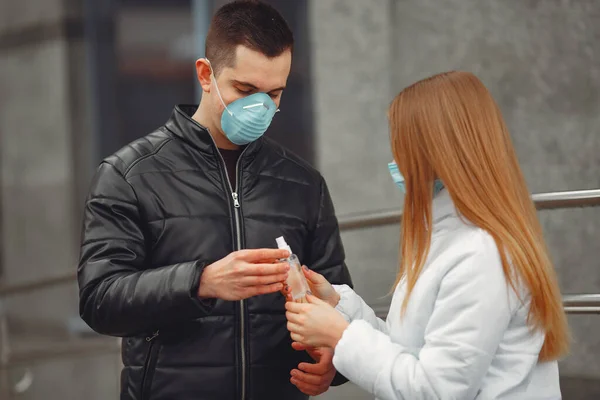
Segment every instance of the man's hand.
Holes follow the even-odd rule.
[[[200,298],[216,298],[231,301],[240,300],[255,296],[282,291],[290,266],[286,263],[279,263],[278,260],[289,257],[288,250],[272,249],[255,249],[253,250],[244,250],[232,253],[226,257],[206,267],[201,276],[198,294]]]
[[[323,347],[319,348],[307,348],[299,343],[293,342],[292,347],[299,351],[306,350],[308,353],[317,363],[313,364],[305,363],[300,363],[297,369],[291,370],[291,383],[295,385],[302,392],[310,396],[317,396],[326,392],[329,388],[336,374],[332,361],[333,357],[333,349]]]

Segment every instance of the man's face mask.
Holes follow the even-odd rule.
[[[269,95],[265,93],[256,93],[236,100],[227,105],[224,102],[217,84],[211,65],[211,78],[214,83],[218,96],[225,109],[223,111],[221,117],[221,127],[229,141],[237,145],[246,145],[259,139],[266,131],[270,125],[275,113],[279,111],[276,105]]]
[[[391,162],[388,164],[388,168],[393,180],[398,187],[402,192],[404,194],[406,194],[405,180],[398,168],[396,162]],[[434,186],[433,190],[434,192],[434,196],[438,194],[444,187],[442,181],[437,178],[434,182]]]

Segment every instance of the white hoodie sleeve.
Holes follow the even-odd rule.
[[[374,328],[384,333],[388,333],[388,328],[386,322],[380,318],[377,317],[375,311],[370,307],[366,303],[353,289],[346,285],[332,285],[336,291],[340,296],[340,300],[336,308],[349,323],[355,320],[363,320],[370,324]]]
[[[511,318],[509,296],[514,292],[508,288],[496,246],[490,236],[475,238],[478,242],[475,250],[456,258],[441,280],[434,308],[425,331],[425,344],[416,357],[401,345],[392,342],[389,336],[376,330],[368,323],[354,319],[343,335],[336,348],[333,363],[337,370],[346,377],[380,399],[386,400],[457,399],[465,400],[474,399]]]

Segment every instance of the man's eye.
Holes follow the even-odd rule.
[[[248,94],[252,93],[252,90],[243,90],[239,88],[236,88],[238,92],[238,93],[243,94]]]

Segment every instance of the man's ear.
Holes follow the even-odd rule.
[[[211,66],[209,61],[205,58],[201,58],[196,61],[196,68],[197,78],[204,92],[210,93],[211,81]]]

